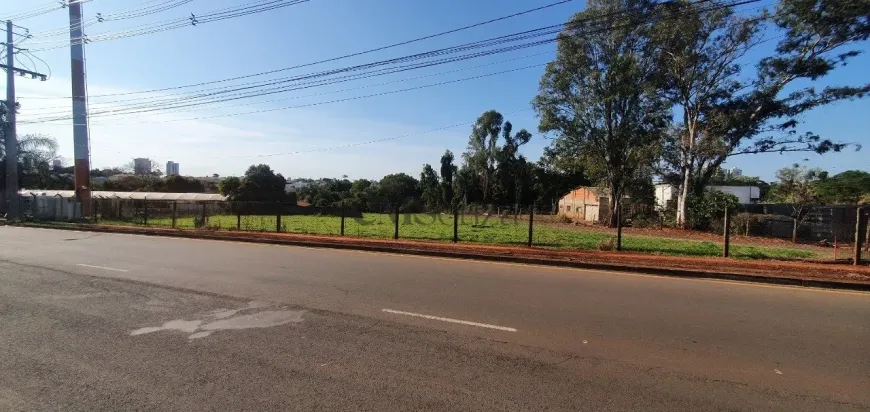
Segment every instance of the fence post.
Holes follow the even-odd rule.
[[[340,235],[344,237],[345,231],[345,203],[343,199],[341,202],[341,214],[340,231]]]
[[[458,207],[454,207],[453,210],[453,243],[458,243],[458,217],[459,219],[458,211]]]
[[[866,235],[864,243],[865,245],[865,251],[870,252],[870,214],[868,214],[867,222],[866,220],[865,223],[865,229]]]
[[[730,254],[730,223],[731,225],[730,217],[730,213],[727,205],[725,209],[724,220],[724,234],[723,257],[728,258]]]
[[[118,199],[118,208],[117,213],[118,211],[117,217],[119,220],[123,220],[122,209],[123,201],[122,199]]]
[[[858,265],[860,264],[862,248],[862,237],[865,228],[864,223],[866,223],[863,218],[863,208],[859,207],[857,209],[857,214],[855,236],[855,243],[854,250],[853,265]]]
[[[622,228],[623,224],[622,209],[622,202],[620,201],[616,211],[617,215],[617,234],[616,251],[622,251]]]
[[[534,206],[533,204],[530,208],[528,235],[528,247],[532,247],[533,241],[533,232],[534,210]]]
[[[95,198],[92,198],[92,206],[93,216],[93,220],[95,224],[98,223],[98,211],[97,209],[99,204]]]
[[[399,239],[399,232],[400,206],[397,204],[395,208],[395,216],[394,235],[393,239]]]
[[[276,216],[276,232],[281,232],[281,205],[279,201],[278,204],[278,210]]]
[[[237,215],[237,230],[241,230],[241,212],[240,212],[237,207],[236,213]]]
[[[171,222],[173,230],[177,225],[177,202],[173,200],[172,207],[172,218]]]
[[[146,198],[144,201],[143,199],[144,207],[144,213],[143,217],[144,225],[147,226],[148,222],[148,203]]]
[[[207,228],[207,211],[206,209],[207,205],[204,201],[202,204],[201,215],[201,219],[203,227],[203,228]]]

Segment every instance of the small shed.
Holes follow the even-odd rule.
[[[559,201],[558,206],[558,214],[566,216],[572,219],[593,222],[600,222],[606,213],[602,214],[600,210],[609,210],[609,196],[602,193],[600,188],[581,186],[564,195]]]

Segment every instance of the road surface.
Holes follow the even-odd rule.
[[[587,410],[591,411],[678,410],[772,410],[795,411],[870,410],[870,294],[519,265],[324,249],[8,227],[0,229],[0,411],[70,411],[485,410]]]

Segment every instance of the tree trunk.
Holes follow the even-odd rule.
[[[621,199],[617,196],[611,196],[609,204],[609,209],[608,228],[616,228],[619,217],[618,214],[619,207],[621,206]]]
[[[677,205],[677,224],[680,229],[687,229],[687,202],[691,177],[688,168],[685,168],[683,172],[682,180],[680,188],[680,193],[678,194]]]
[[[792,241],[793,243],[797,243],[799,223],[799,221],[797,218],[793,218],[793,226]]]

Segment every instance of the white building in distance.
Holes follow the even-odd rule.
[[[758,203],[760,199],[760,188],[757,186],[732,186],[716,185],[714,186],[707,186],[704,190],[713,191],[717,191],[736,196],[740,204],[751,204]],[[656,206],[661,210],[666,209],[669,202],[676,202],[679,197],[679,192],[678,188],[670,184],[657,184],[655,187]]]
[[[166,164],[166,168],[165,175],[168,176],[176,175],[180,175],[179,163],[172,161],[168,161]]]

